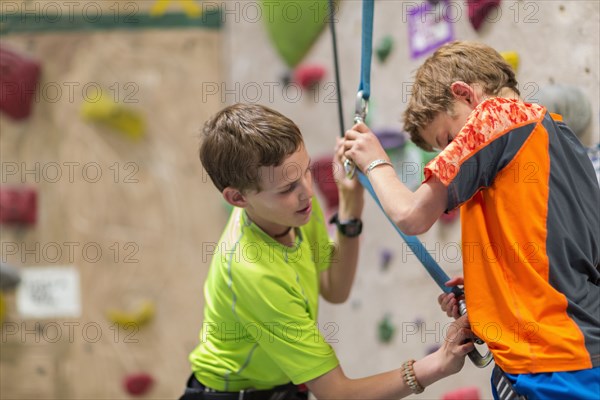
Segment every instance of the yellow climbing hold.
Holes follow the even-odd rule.
[[[516,72],[518,68],[520,59],[518,53],[515,51],[507,51],[499,53],[501,54],[501,55],[513,69]]]
[[[175,0],[181,6],[188,17],[193,18],[199,18],[202,14],[202,7],[193,0]],[[168,7],[172,0],[156,0],[149,12],[150,16],[160,16],[164,15]]]
[[[113,309],[107,311],[106,315],[109,320],[121,326],[129,326],[134,325],[139,327],[149,322],[155,316],[155,306],[153,302],[149,300],[144,300],[136,311],[131,311],[117,310]]]
[[[0,324],[4,322],[4,317],[6,313],[6,304],[3,296],[0,292]]]
[[[142,116],[137,112],[121,104],[115,102],[108,96],[101,93],[98,97],[93,99],[94,101],[86,100],[82,106],[80,111],[83,118],[88,121],[101,124],[118,131],[133,139],[138,139],[142,137],[145,129],[145,122]]]

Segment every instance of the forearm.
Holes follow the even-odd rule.
[[[310,390],[315,394],[318,399],[399,399],[413,394],[412,390],[404,381],[401,368],[376,375],[358,379],[348,379],[343,373],[340,367],[316,380],[307,383]],[[449,375],[442,368],[438,353],[434,353],[413,364],[415,376],[420,384],[425,387]]]
[[[334,250],[330,267],[328,271],[330,287],[330,291],[328,300],[335,303],[339,303],[343,302],[348,298],[355,276],[358,262],[359,250],[359,237],[346,237],[337,230]],[[350,199],[340,196],[340,200],[338,213],[338,217],[341,221],[361,218],[364,201],[362,198],[358,199]]]
[[[407,234],[415,234],[420,233],[414,217],[416,213],[416,195],[406,186],[402,183],[396,174],[395,170],[390,165],[382,165],[370,171],[368,178],[385,212],[394,223],[399,227],[401,231]]]
[[[348,297],[351,290],[357,269],[359,249],[359,237],[349,238],[337,232],[336,236],[334,252],[329,270],[330,291],[328,300],[333,303],[343,303]]]

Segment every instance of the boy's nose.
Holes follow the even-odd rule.
[[[303,201],[309,199],[313,197],[313,192],[312,177],[310,174],[303,180],[302,185],[301,200]]]

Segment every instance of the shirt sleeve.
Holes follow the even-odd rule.
[[[313,259],[319,272],[326,270],[330,267],[335,247],[335,243],[329,236],[325,219],[319,202],[315,196],[312,203],[313,207],[311,219],[306,228],[305,232],[311,248],[313,251]]]
[[[424,182],[434,176],[448,188],[448,198],[447,211],[455,209],[470,199],[479,191],[492,185],[495,178],[504,168],[510,164],[536,127],[543,109],[539,106],[525,104],[506,99],[494,98],[483,103],[471,114],[464,127],[449,145],[425,167],[424,172],[425,177]]]

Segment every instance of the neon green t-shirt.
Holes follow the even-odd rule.
[[[200,334],[200,343],[189,356],[196,378],[207,387],[222,391],[237,391],[248,388],[266,389],[291,382],[299,385],[333,370],[339,363],[334,351],[321,334],[317,326],[319,283],[319,273],[329,267],[333,245],[327,234],[323,215],[317,200],[313,198],[313,210],[310,222],[296,230],[296,247],[287,247],[275,241],[249,220],[244,210],[235,208],[220,240],[215,248],[204,290],[206,299],[203,324]]]

